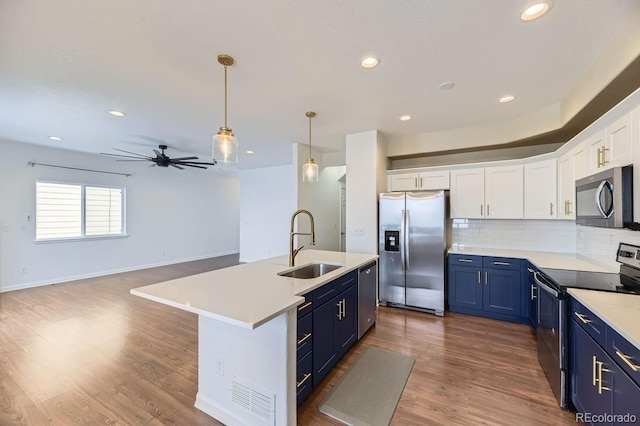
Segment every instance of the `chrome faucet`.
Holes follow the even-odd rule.
[[[294,264],[295,258],[298,253],[304,246],[294,249],[294,235],[311,235],[311,241],[310,245],[315,245],[315,240],[314,219],[312,215],[309,211],[304,209],[301,209],[294,212],[291,219],[290,240],[290,247],[289,266],[293,268]],[[302,233],[294,231],[295,219],[297,215],[302,214],[300,213],[304,213],[308,215],[310,219],[311,231],[310,233]]]

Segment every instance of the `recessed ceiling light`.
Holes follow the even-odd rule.
[[[109,110],[106,112],[113,116],[118,117],[124,117],[126,114],[123,112],[115,110]]]
[[[520,18],[523,21],[531,21],[536,19],[542,16],[548,12],[552,7],[554,3],[550,0],[546,0],[544,1],[537,1],[531,4],[522,11]]]
[[[499,100],[500,103],[505,103],[512,102],[515,98],[515,96],[509,95],[505,96],[504,96],[501,98]]]
[[[252,150],[247,150],[246,153],[249,154],[254,154],[254,151]]]
[[[449,81],[448,82],[444,82],[439,85],[438,88],[441,90],[448,90],[454,87],[454,83]]]
[[[374,68],[374,67],[378,66],[380,62],[379,58],[375,56],[370,55],[365,57],[360,60],[360,64],[363,68],[368,69]]]
[[[399,117],[399,120],[402,121],[408,121],[413,119],[413,116],[409,115],[403,115]]]
[[[48,139],[55,141],[61,141],[63,138],[62,137],[54,136],[48,136]]]

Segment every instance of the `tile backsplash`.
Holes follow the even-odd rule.
[[[451,219],[452,230],[451,241],[453,247],[460,248],[468,247],[542,251],[553,252],[574,253],[590,258],[598,262],[616,268],[620,265],[615,261],[616,251],[620,242],[635,244],[640,246],[640,231],[591,227],[576,225],[574,221],[554,220],[498,220],[468,219]]]
[[[576,253],[576,226],[574,221],[530,220],[510,220],[452,219],[452,246],[461,248],[468,247],[478,247],[541,251]]]

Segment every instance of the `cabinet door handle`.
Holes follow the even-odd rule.
[[[298,311],[302,311],[303,310],[311,305],[312,305],[312,301],[310,301],[308,302],[303,305],[298,307]]]
[[[586,318],[585,318],[584,314],[580,314],[580,313],[574,311],[574,314],[585,324],[591,323],[592,321]]]
[[[419,188],[418,185],[418,179],[416,176],[415,181],[415,187],[418,188]]]
[[[488,284],[488,273],[489,272],[485,271],[485,284]]]
[[[300,382],[296,382],[296,387],[299,388],[307,380],[311,377],[311,373],[306,373],[305,375],[304,373],[304,378]]]
[[[567,201],[569,209],[568,208],[568,213],[570,216],[573,212],[571,207],[573,203],[571,201]]]
[[[554,212],[553,207],[554,206],[552,202],[550,202],[550,216],[553,216]]]
[[[527,268],[528,272],[532,273],[536,272],[532,269],[530,268]]]
[[[531,293],[531,300],[533,300],[537,298],[537,297],[534,293],[535,287],[532,283],[531,285],[530,291]]]
[[[486,207],[486,213],[488,217],[490,214],[490,206],[488,203]]]
[[[595,355],[593,356],[592,357],[592,382],[593,386],[596,386],[597,382],[596,371],[597,359]]]
[[[605,166],[610,161],[606,160],[606,152],[610,150],[604,145],[602,147],[602,166]]]
[[[346,299],[344,299],[342,300],[343,308],[343,317],[344,319],[347,315],[346,310]]]
[[[602,373],[605,372],[609,372],[611,371],[603,367],[603,362],[597,361],[598,377],[597,381],[598,383],[598,394],[602,394],[603,390],[607,391],[611,391],[611,389],[607,387],[603,386],[603,380]]]
[[[494,261],[493,264],[496,265],[508,266],[511,264],[508,262]]]
[[[616,351],[616,355],[622,359],[634,372],[636,372],[640,370],[640,366],[636,365],[630,361],[630,356],[624,354],[617,350]]]
[[[304,337],[296,342],[298,346],[300,345],[305,341],[313,335],[310,333],[306,333]]]
[[[481,284],[481,272],[482,271],[478,270],[478,284]]]
[[[481,203],[480,208],[480,216],[483,216],[483,206]]]
[[[602,149],[598,148],[597,153],[597,168],[600,168],[602,166],[601,161],[601,150]]]
[[[337,316],[340,321],[342,318],[342,301],[338,301],[337,305],[338,309],[338,313]]]

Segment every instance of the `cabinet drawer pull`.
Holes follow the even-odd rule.
[[[312,333],[306,333],[304,337],[296,342],[298,346],[300,345],[305,341],[312,336]]]
[[[473,261],[474,260],[468,259],[458,259],[459,262],[472,263]]]
[[[509,262],[506,262],[494,261],[493,264],[496,265],[508,266],[511,265]]]
[[[312,303],[311,301],[310,301],[306,303],[301,306],[298,307],[298,311],[302,311],[303,310],[313,304]]]
[[[621,351],[616,350],[616,355],[622,359],[634,372],[638,372],[640,370],[640,366],[638,366],[631,362],[630,359],[631,357],[620,352]]]
[[[530,268],[527,268],[528,272],[532,273],[536,272],[532,269]]]
[[[305,372],[304,377],[300,382],[297,382],[296,387],[298,388],[307,380],[311,377],[311,373],[306,373]]]
[[[585,324],[591,323],[592,321],[593,320],[586,319],[584,315],[574,311],[574,314]]]
[[[530,289],[531,291],[531,300],[533,300],[537,298],[537,297],[534,293],[535,287],[536,286],[532,284]]]

